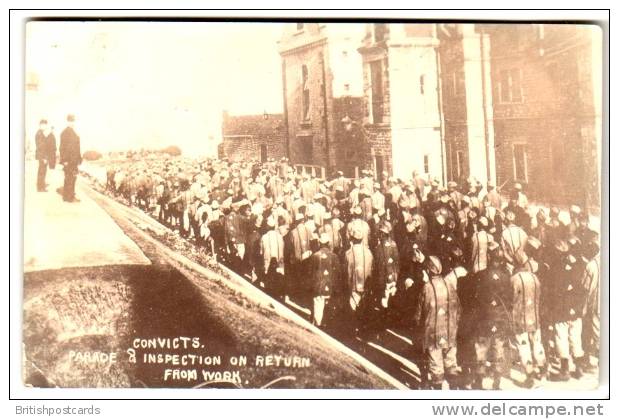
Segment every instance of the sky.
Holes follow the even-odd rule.
[[[27,91],[25,103],[26,141],[32,141],[40,119],[47,118],[58,136],[65,126],[66,114],[76,114],[76,130],[81,138],[83,151],[91,149],[105,151],[147,148],[161,148],[173,144],[179,145],[185,154],[204,155],[216,153],[216,144],[221,140],[221,114],[224,109],[235,115],[246,114],[281,113],[283,108],[281,62],[276,43],[283,31],[283,23],[174,22],[34,22],[26,24],[26,79],[33,73],[38,77],[39,87],[37,91]]]

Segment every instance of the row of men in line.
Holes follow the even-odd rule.
[[[443,189],[435,178],[429,181],[415,172],[410,182],[389,177],[378,183],[370,171],[363,171],[360,179],[348,180],[339,171],[327,182],[309,174],[299,174],[284,161],[261,164],[233,164],[223,161],[176,161],[141,163],[109,168],[107,188],[140,206],[197,243],[240,274],[246,275],[277,298],[291,299],[311,308],[313,323],[331,330],[342,328],[367,333],[395,324],[410,329],[415,347],[415,360],[422,368],[422,378],[434,387],[446,379],[458,387],[466,376],[475,378],[474,385],[481,387],[485,375],[491,374],[496,388],[505,369],[505,347],[508,339],[516,345],[529,387],[549,373],[545,354],[551,350],[561,362],[557,379],[569,380],[571,361],[577,378],[590,366],[588,356],[597,354],[599,335],[599,247],[596,234],[588,227],[587,216],[575,205],[568,214],[553,208],[548,215],[542,208],[532,217],[521,185],[516,184],[506,202],[491,184],[484,188],[472,178],[464,189],[451,182]],[[463,369],[470,374],[456,374]]]

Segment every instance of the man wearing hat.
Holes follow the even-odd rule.
[[[283,223],[287,225],[291,225],[293,221],[290,212],[284,207],[285,203],[284,198],[281,196],[276,198],[271,209],[271,215],[273,215],[276,221],[279,222],[278,220],[283,220]]]
[[[591,241],[584,246],[582,254],[583,258],[586,262],[586,268],[582,280],[583,288],[585,292],[585,300],[583,316],[583,325],[582,338],[583,348],[586,354],[582,367],[587,370],[591,369],[591,365],[590,360],[591,356],[599,358],[600,320],[600,307],[599,303],[600,295],[599,281],[600,277],[600,266],[599,247],[595,242]]]
[[[508,207],[505,211],[505,217],[507,226],[501,234],[500,242],[506,261],[513,266],[519,266],[526,262],[528,258],[525,251],[527,243],[528,236],[524,230],[516,224],[516,213],[514,209]]]
[[[372,172],[369,170],[366,170],[362,171],[362,176],[360,180],[360,185],[361,189],[363,189],[367,191],[368,195],[372,194],[374,190],[374,180]]]
[[[251,277],[253,282],[257,281],[260,286],[264,288],[265,284],[263,274],[263,260],[261,250],[261,240],[263,231],[264,217],[260,214],[252,214],[247,225],[246,244],[246,258],[245,262],[247,266],[247,270]]]
[[[575,236],[582,240],[584,231],[587,227],[587,223],[582,221],[587,218],[583,213],[580,207],[576,205],[572,205],[569,210],[570,216],[569,232],[571,236]]]
[[[454,181],[449,181],[447,185],[447,189],[450,197],[450,200],[454,203],[455,211],[460,210],[461,206],[461,202],[463,197],[463,194],[458,190],[458,186],[456,182]]]
[[[208,221],[208,227],[211,233],[214,250],[217,260],[223,261],[227,252],[226,249],[226,236],[224,224],[224,215],[217,200],[212,200],[210,206],[211,212]]]
[[[64,173],[63,200],[66,202],[80,202],[75,196],[75,186],[78,170],[78,166],[82,163],[82,159],[80,147],[80,138],[75,132],[74,127],[75,117],[71,114],[67,116],[67,126],[62,132],[60,138],[60,144],[59,151],[60,162],[64,167]]]
[[[523,188],[521,184],[519,183],[515,183],[514,186],[514,192],[516,203],[516,205],[525,210],[528,208],[528,199],[524,192],[523,193]]]
[[[426,249],[427,239],[427,230],[424,235],[423,222],[423,217],[419,214],[414,214],[406,221],[402,220],[399,224],[404,226],[404,231],[400,231],[399,234],[403,234],[399,246],[401,258],[401,268],[406,271],[411,263],[416,249],[423,251]]]
[[[350,232],[351,246],[346,252],[345,257],[347,269],[346,274],[347,295],[353,322],[357,324],[355,328],[358,332],[361,323],[365,320],[367,299],[366,294],[366,282],[372,273],[373,260],[373,256],[368,247],[364,243],[364,237],[366,237],[360,226],[356,225],[351,228]]]
[[[331,215],[330,221],[329,223],[333,232],[333,238],[331,243],[332,249],[338,256],[343,257],[343,251],[345,248],[345,230],[346,224],[342,221],[341,216],[341,211],[337,208],[333,208]]]
[[[276,199],[282,196],[283,196],[284,182],[282,178],[276,175],[274,175],[269,177],[268,184],[268,188],[273,198]]]
[[[300,186],[301,194],[302,199],[306,202],[311,202],[314,196],[318,190],[318,186],[316,180],[311,178],[310,174],[306,172],[303,175],[303,181]]]
[[[358,206],[352,208],[351,213],[352,219],[347,225],[347,236],[350,242],[351,241],[352,233],[355,229],[356,230],[360,231],[362,235],[362,244],[369,248],[369,238],[370,230],[369,225],[363,218],[363,213],[362,209]]]
[[[359,191],[358,197],[359,205],[362,211],[362,215],[363,219],[367,222],[372,218],[373,210],[373,206],[372,202],[371,193],[369,189],[364,185]]]
[[[430,183],[430,190],[427,192],[426,197],[424,204],[424,209],[429,210],[427,211],[432,211],[436,210],[437,205],[439,202],[439,198],[442,192],[439,187],[441,186],[437,179],[433,179]]]
[[[528,270],[526,265],[516,265],[510,280],[512,291],[511,305],[512,331],[517,348],[521,364],[526,374],[525,387],[532,388],[535,383],[535,378],[545,379],[547,372],[546,358],[541,336],[540,299],[542,292],[540,281],[536,275]],[[512,256],[510,260],[517,262],[519,259]],[[505,248],[502,247],[504,254],[506,255]]]
[[[494,182],[488,180],[487,187],[487,192],[482,200],[482,204],[486,207],[492,207],[498,210],[502,210],[502,200],[500,195],[496,189]]]
[[[390,202],[388,202],[388,210],[391,211],[391,219],[393,219],[397,210],[398,203],[403,192],[402,188],[396,178],[392,177],[389,180],[390,187],[387,191],[387,193],[390,198]]]
[[[391,237],[392,226],[388,221],[381,221],[378,225],[378,240],[373,254],[375,258],[373,279],[374,281],[373,291],[379,300],[380,305],[384,310],[389,307],[390,298],[396,294],[396,285],[398,280],[399,268],[399,261],[400,257],[396,243]]]
[[[327,234],[321,233],[318,240],[319,248],[308,260],[308,268],[311,286],[312,308],[312,322],[317,326],[322,328],[326,326],[333,317],[331,313],[334,307],[331,298],[341,286],[340,281],[340,265],[338,257],[330,250],[330,238]]]
[[[325,234],[329,239],[329,247],[332,252],[335,248],[335,242],[337,242],[338,249],[341,245],[341,241],[339,237],[339,231],[335,231],[331,223],[332,221],[332,214],[329,212],[325,212],[323,215],[322,224],[317,227],[317,233],[319,236]]]
[[[511,333],[510,317],[512,300],[512,291],[509,272],[505,264],[500,246],[495,242],[490,242],[488,248],[488,257],[489,263],[488,268],[480,272],[479,279],[476,285],[476,297],[474,303],[477,307],[473,332],[475,341],[476,375],[473,387],[477,389],[483,389],[483,378],[490,376],[492,380],[492,389],[499,389],[502,375],[506,368],[505,361],[505,345]]]
[[[312,253],[310,246],[311,234],[308,230],[305,221],[305,216],[300,212],[295,215],[293,227],[286,236],[285,244],[286,280],[288,291],[288,295],[295,297],[299,295],[306,283],[306,276],[307,272],[305,262]]]
[[[488,246],[494,240],[492,235],[487,232],[489,225],[487,218],[482,216],[477,221],[477,231],[473,233],[471,238],[470,255],[471,266],[470,267],[473,274],[477,274],[487,268],[488,260]]]
[[[582,281],[585,269],[585,265],[579,251],[579,244],[577,238],[569,238],[568,240],[558,239],[549,257],[550,269],[546,279],[548,283],[546,289],[545,307],[554,331],[555,350],[561,362],[561,370],[556,378],[561,381],[568,381],[570,377],[570,359],[574,364],[576,368],[574,376],[579,379],[582,375],[584,353],[582,346],[582,319],[585,303],[585,292]]]
[[[417,194],[421,199],[425,199],[426,197],[426,190],[425,192],[427,181],[427,176],[422,175],[418,170],[414,170],[413,173],[413,184],[415,191]]]
[[[52,170],[55,166],[56,154],[56,141],[53,133],[47,124],[47,120],[43,119],[40,122],[39,128],[35,136],[35,144],[36,148],[35,153],[35,157],[38,161],[37,184],[37,191],[42,192],[47,191],[46,187],[47,185],[45,180],[48,165]]]
[[[540,208],[535,216],[535,225],[531,229],[531,236],[533,236],[541,242],[542,244],[551,242],[549,235],[549,227],[546,213],[544,209]]]
[[[461,309],[456,287],[453,282],[445,281],[441,275],[442,267],[440,260],[435,256],[429,256],[426,261],[429,278],[425,283],[418,301],[414,319],[415,329],[419,335],[413,337],[413,341],[419,340],[420,346],[424,359],[423,373],[421,379],[431,389],[441,389],[443,382],[446,378],[451,390],[459,387],[457,359],[457,344],[456,340]],[[425,370],[429,373],[429,377],[425,374]]]
[[[224,218],[224,227],[226,243],[230,260],[232,264],[233,269],[240,273],[242,268],[241,263],[245,255],[245,229],[244,220],[240,213],[240,209],[244,201],[237,199],[232,202],[230,213]]]
[[[342,171],[338,171],[335,178],[331,183],[331,188],[333,192],[337,190],[341,190],[342,193],[346,194],[348,189],[348,182],[344,175]]]
[[[180,192],[170,201],[172,204],[176,204],[177,211],[180,218],[180,228],[179,228],[181,236],[185,237],[189,237],[191,234],[192,229],[191,229],[193,221],[190,213],[192,204],[194,203],[194,196],[189,187],[189,182],[183,180]],[[137,188],[137,178],[134,181],[135,185],[134,188]]]

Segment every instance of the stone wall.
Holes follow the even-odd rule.
[[[223,141],[218,147],[219,158],[227,158],[232,161],[260,161],[262,156],[262,148],[266,147],[266,158],[279,159],[286,156],[286,139],[283,115],[279,114],[233,116],[224,113],[222,131]]]

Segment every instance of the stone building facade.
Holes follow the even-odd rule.
[[[434,24],[384,24],[367,24],[360,51],[363,58],[364,90],[364,130],[371,153],[372,165],[378,171],[383,168],[389,173],[401,178],[409,178],[414,171],[443,178],[442,124],[440,106],[440,91],[437,49],[439,45]]]
[[[576,203],[585,206],[599,206],[600,190],[602,79],[602,41],[600,28],[592,25],[523,24],[519,25],[439,25],[445,135],[447,178],[459,181],[471,175],[482,181],[491,180],[507,188],[515,182],[523,183],[530,197],[557,204]]]
[[[584,206],[599,206],[602,130],[602,32],[594,25],[529,24],[490,24],[382,23],[361,25],[345,24],[298,23],[287,26],[278,45],[282,61],[285,138],[285,152],[293,163],[323,167],[329,172],[342,169],[347,176],[354,176],[358,170],[366,168],[407,179],[414,171],[447,181],[463,182],[471,176],[484,183],[491,181],[506,190],[516,182],[522,183],[531,198],[559,204],[578,203]]]
[[[224,111],[222,122],[222,141],[218,146],[218,152],[219,158],[226,158],[232,161],[265,161],[270,158],[278,159],[287,156],[286,143],[286,135],[283,114],[246,115],[233,116]]]
[[[358,25],[338,23],[293,23],[286,25],[278,46],[282,62],[282,77],[285,125],[287,130],[287,150],[291,163],[322,167],[330,174],[335,170],[343,170],[347,176],[354,176],[360,167],[365,167],[367,150],[362,129],[363,107],[362,72],[361,57],[357,51],[364,29]]]

